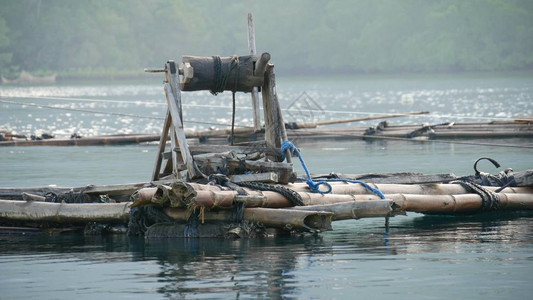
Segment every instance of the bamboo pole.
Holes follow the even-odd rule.
[[[106,222],[111,222],[126,223],[129,218],[129,203],[114,203],[98,204],[94,203],[86,204],[77,204],[55,203],[31,201],[0,200],[0,220],[9,221],[25,221],[46,222],[69,223]]]
[[[458,184],[378,184],[368,183],[371,187],[380,189],[385,194],[412,194],[433,195],[456,194],[463,194],[468,192],[462,185]],[[341,182],[328,182],[332,187],[332,194],[338,194],[351,195],[349,194],[360,195],[370,194],[372,193],[360,184]],[[533,194],[533,187],[506,187],[500,192],[505,193],[510,193]],[[187,183],[193,190],[207,190],[216,191],[227,190],[227,188],[223,188],[219,186],[211,185],[205,185],[194,183]],[[285,185],[288,188],[298,192],[310,192],[307,184],[302,182]],[[493,192],[500,188],[487,186],[485,188]]]
[[[380,119],[392,118],[408,116],[412,115],[416,115],[429,114],[429,111],[419,111],[415,112],[411,112],[395,114],[389,114],[373,116],[366,117],[360,118],[354,118],[334,120],[317,122],[313,123],[297,123],[298,128],[315,128],[319,126],[339,124],[349,123]]]
[[[409,211],[422,213],[443,214],[466,213],[476,212],[480,210],[482,206],[482,200],[480,196],[476,194],[463,194],[459,195],[437,195],[429,197],[424,195],[398,195],[392,198],[396,204],[406,211]],[[500,210],[533,210],[533,195],[529,194],[512,194],[498,193],[497,195],[500,199]]]
[[[451,193],[420,193],[410,194],[408,188],[402,192],[390,193],[385,194],[387,200],[393,201],[406,211],[441,213],[452,213],[458,211],[470,212],[481,209],[481,197],[476,194],[470,194],[463,190],[457,189]],[[180,194],[181,199],[174,199],[175,206],[182,207],[199,206],[207,208],[228,208],[233,206],[238,196],[237,192],[232,190],[226,190],[220,187],[203,185],[187,184],[188,193]],[[304,205],[324,205],[344,202],[373,201],[381,200],[378,196],[371,194],[323,194],[299,191],[298,193],[302,198]],[[250,201],[246,202],[248,207],[258,207],[279,208],[292,206],[291,202],[279,193],[268,191],[257,191],[246,189]],[[533,193],[515,193],[511,189],[509,193],[502,192],[497,194],[501,200],[501,209],[533,209]],[[150,197],[150,193],[144,193],[145,197]],[[194,188],[200,186],[202,190]],[[461,185],[452,185],[459,187]]]
[[[339,220],[382,217],[392,216],[400,212],[393,210],[393,201],[385,200],[361,200],[363,201],[340,202],[340,203],[320,205],[304,206],[292,207],[293,210],[314,211],[325,211],[333,213],[332,220],[334,221]]]
[[[254,208],[244,208],[244,220],[264,225],[265,227],[278,228],[286,230],[303,230],[313,232],[327,231],[332,229],[331,224],[333,213],[324,211],[303,211],[284,209]],[[231,211],[210,211],[204,213],[201,221],[209,223],[212,222],[228,222],[231,215]],[[165,208],[164,211],[168,216],[178,221],[185,222],[189,219],[189,214],[187,210],[182,208]]]
[[[462,185],[458,184],[393,184],[382,184],[366,183],[371,187],[379,189],[383,194],[413,194],[430,195],[463,194],[468,192]],[[361,184],[341,182],[328,182],[332,187],[332,194],[369,194],[372,193]],[[508,187],[500,191],[504,193],[529,193],[533,194],[533,187]],[[304,192],[309,191],[308,185],[305,183],[293,183],[286,186],[287,187],[298,192]],[[493,192],[500,188],[498,187],[485,186],[486,189]]]

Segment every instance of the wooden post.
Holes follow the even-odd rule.
[[[183,120],[182,109],[181,100],[181,96],[177,94],[179,94],[179,87],[178,72],[176,63],[172,60],[171,60],[167,62],[167,82],[169,83],[174,97],[177,101],[177,106],[179,114],[181,120]]]
[[[265,140],[268,147],[280,148],[283,141],[287,140],[287,136],[283,119],[276,91],[274,70],[274,65],[268,63],[264,75],[264,82],[262,94],[264,108],[265,126]],[[287,149],[286,158],[288,163],[292,163],[291,155]]]
[[[261,130],[261,120],[259,110],[259,102],[258,87],[253,87],[251,94],[252,98],[253,116],[254,127],[254,131],[258,131]],[[255,32],[252,13],[248,13],[248,44],[249,52],[252,56],[257,54],[256,48],[255,37]]]

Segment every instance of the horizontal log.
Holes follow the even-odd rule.
[[[441,195],[460,194],[469,193],[461,184],[380,184],[368,183],[371,187],[379,189],[383,194],[411,194],[434,195]],[[372,193],[361,184],[341,182],[328,182],[332,187],[332,194],[369,194]],[[508,187],[500,191],[504,193],[518,193],[525,194],[529,193],[533,194],[533,187]],[[287,187],[296,191],[301,192],[309,191],[309,186],[305,183],[300,182],[296,183],[288,184]],[[487,190],[494,191],[500,188],[499,187],[485,187]]]
[[[214,92],[231,91],[251,92],[254,86],[263,86],[263,74],[254,75],[254,63],[258,60],[257,56],[247,55],[249,56],[239,56],[237,61],[234,57],[220,57],[220,63],[217,67],[217,61],[212,57],[182,56],[182,63],[191,65],[193,77],[186,81],[180,77],[180,90],[185,91],[212,90],[216,87],[221,89]],[[220,86],[221,82],[224,86]]]
[[[79,146],[102,145],[130,144],[135,143],[140,143],[158,141],[161,136],[154,134],[140,134],[136,135],[116,135],[100,136],[84,137],[75,139],[65,138],[58,138],[38,140],[22,140],[4,141],[0,142],[0,146]]]
[[[129,218],[129,203],[118,203],[98,204],[94,203],[80,204],[52,203],[46,202],[26,201],[0,200],[0,220],[7,221],[21,221],[44,222],[69,223],[104,222],[121,223],[126,223]]]
[[[422,213],[441,214],[470,213],[479,211],[482,206],[482,200],[480,196],[476,194],[462,194],[460,195],[433,195],[429,197],[426,195],[391,195],[391,198],[402,210]],[[500,200],[500,210],[533,210],[533,194],[513,194],[497,193]]]
[[[353,174],[344,174],[336,173],[337,177],[353,180],[361,180],[370,183],[393,184],[417,184],[438,183],[449,182],[457,179],[459,177],[452,173],[442,174],[432,174],[428,175],[420,173],[406,172],[398,172],[396,173],[375,173]],[[329,174],[315,174],[315,178],[328,178]]]
[[[260,152],[279,155],[280,149],[276,148],[272,148],[263,146],[239,146],[217,145],[190,145],[189,148],[192,154],[207,153],[234,152],[238,154],[249,154],[253,153]],[[179,151],[179,149],[175,149],[175,151]]]
[[[361,218],[386,217],[391,216],[400,212],[395,212],[393,208],[393,201],[385,200],[369,200],[367,201],[364,200],[360,201],[343,202],[332,204],[305,206],[292,207],[293,210],[314,211],[325,211],[333,213],[332,220],[360,219]]]
[[[331,220],[334,213],[321,211],[301,211],[285,209],[251,208],[244,208],[244,220],[260,224],[268,228],[278,228],[286,230],[300,230],[312,232],[318,232],[331,230]],[[203,217],[203,221],[207,223],[217,221],[226,222],[230,221],[231,211],[206,211]],[[184,222],[188,220],[189,215],[186,209],[176,208],[165,208],[164,211],[170,218]]]

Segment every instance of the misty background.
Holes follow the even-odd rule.
[[[247,55],[247,12],[253,12],[258,52],[270,52],[278,73],[286,75],[319,74],[423,73],[458,72],[528,71],[533,69],[533,0],[439,0],[325,1],[311,0],[281,1],[180,1],[146,0],[110,1],[101,0],[83,1],[59,0],[0,0],[0,74],[12,78],[23,70],[42,75],[56,73],[63,78],[111,76],[142,76],[145,67],[162,67],[167,59],[180,60],[182,55],[212,56]]]

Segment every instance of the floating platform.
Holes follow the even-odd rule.
[[[482,182],[483,178],[465,181],[455,181],[466,178],[448,174],[427,175],[414,173],[369,174],[345,175],[345,179],[330,181],[331,191],[327,194],[313,192],[304,181],[284,185],[253,182],[241,185],[229,181],[223,182],[213,179],[209,182],[199,183],[170,180],[120,185],[90,186],[71,188],[49,187],[21,188],[0,188],[0,231],[7,233],[50,231],[59,232],[76,230],[90,234],[99,233],[125,233],[150,237],[224,237],[228,238],[257,237],[310,232],[314,233],[332,230],[331,222],[341,220],[382,217],[387,218],[412,212],[428,214],[455,215],[473,214],[491,211],[514,211],[533,210],[533,170],[517,173],[513,183],[531,186],[511,187],[481,186],[474,181]],[[384,181],[405,182],[401,184],[377,183]],[[366,182],[358,181],[354,178],[366,178]],[[375,193],[375,189],[381,191],[383,197]],[[313,180],[322,180],[325,176],[319,176]]]

